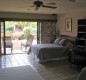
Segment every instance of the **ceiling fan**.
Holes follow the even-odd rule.
[[[37,10],[41,7],[48,8],[56,9],[58,7],[48,5],[44,5],[44,3],[42,1],[38,0],[34,1],[33,4],[35,6],[31,6],[36,8],[34,9]],[[51,2],[51,4],[52,4],[52,3]]]

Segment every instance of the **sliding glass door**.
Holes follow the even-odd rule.
[[[6,54],[5,41],[5,21],[0,20],[0,33],[1,31],[0,36],[0,54]]]
[[[21,32],[22,32],[26,29],[25,28],[30,28],[31,30],[30,29],[32,35],[33,34],[34,35],[34,39],[33,43],[35,44],[39,43],[37,44],[41,44],[41,22],[35,22],[21,21],[10,21],[0,20],[0,33],[1,31],[0,36],[0,54],[11,54],[12,53],[12,54],[16,52],[18,53],[18,51],[21,51],[21,44],[19,48],[19,45],[15,45],[18,43],[22,43],[21,42],[23,39],[24,38],[20,39],[19,37],[19,39],[15,36],[13,35],[20,31],[20,25],[22,29]],[[13,47],[12,48],[12,52],[11,51],[8,47],[7,49],[7,44],[11,44],[10,43],[6,43],[7,41],[6,42],[7,36],[10,36],[12,41],[13,46],[12,44]],[[24,29],[23,31],[23,28],[24,26]],[[17,24],[17,28],[16,26]],[[22,24],[23,26],[22,28]],[[18,27],[19,25],[19,29]],[[23,50],[22,52],[24,52]]]
[[[37,22],[37,44],[41,44],[41,22]]]

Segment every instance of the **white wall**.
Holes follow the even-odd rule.
[[[60,32],[59,30],[60,34],[61,35],[66,35],[73,36],[77,36],[77,23],[78,19],[81,19],[86,18],[86,12],[84,11],[81,11],[77,12],[72,12],[65,14],[58,14],[57,21],[58,21],[57,24],[57,30],[59,27]],[[65,29],[65,19],[68,18],[72,18],[72,31],[70,32],[66,32]]]

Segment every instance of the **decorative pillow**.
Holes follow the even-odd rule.
[[[61,39],[62,38],[57,37],[55,41],[54,40],[54,44],[58,44]]]
[[[58,44],[58,45],[63,46],[66,39],[64,39],[64,38],[60,40]]]
[[[76,45],[71,42],[67,42],[66,46],[70,48],[71,47],[76,47],[74,46]]]
[[[58,45],[70,47],[74,47],[75,46],[70,40],[66,39],[62,39],[58,44]]]

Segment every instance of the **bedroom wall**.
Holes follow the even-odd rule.
[[[79,12],[75,11],[77,12],[72,12],[65,14],[58,14],[57,21],[57,29],[58,31],[58,28],[60,33],[58,34],[62,35],[66,35],[73,36],[73,37],[77,36],[77,23],[78,19],[81,19],[86,18],[86,12],[84,11],[77,11]],[[65,29],[65,19],[68,18],[72,18],[72,31],[70,32],[66,32]]]

